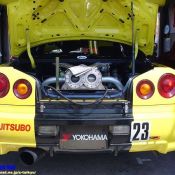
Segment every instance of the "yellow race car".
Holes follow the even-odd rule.
[[[21,158],[27,164],[33,164],[43,153],[48,152],[52,155],[56,152],[87,152],[110,151],[116,154],[121,151],[137,152],[142,151],[154,151],[165,153],[175,150],[175,70],[164,66],[155,66],[151,61],[154,48],[154,39],[158,9],[165,4],[165,0],[47,0],[0,0],[1,8],[4,19],[1,24],[3,35],[6,39],[1,45],[9,46],[11,58],[5,57],[6,62],[0,66],[0,154],[5,154],[11,151],[20,151]],[[9,40],[5,34],[8,29]]]

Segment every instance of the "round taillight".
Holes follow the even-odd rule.
[[[170,73],[166,73],[168,74],[164,74],[159,80],[158,85],[158,90],[161,96],[165,98],[171,98],[175,96],[175,75],[174,75]]]
[[[21,80],[17,80],[15,83],[13,87],[13,91],[16,97],[20,99],[25,99],[29,97],[31,95],[32,91],[32,87],[29,81],[28,81],[24,79],[19,79]]]
[[[154,85],[150,80],[141,80],[138,84],[136,88],[136,90],[138,97],[142,98],[140,99],[146,99],[144,100],[151,98],[154,93],[155,90]]]
[[[0,98],[1,98],[5,97],[8,93],[10,88],[10,84],[8,79],[7,76],[1,73],[0,74]]]

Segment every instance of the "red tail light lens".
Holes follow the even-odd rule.
[[[10,84],[8,79],[4,74],[0,73],[0,98],[1,98],[5,97],[8,93],[10,88]]]
[[[151,98],[154,93],[155,88],[154,87],[153,83],[149,80],[141,80],[138,84],[136,88],[136,90],[138,97],[142,98],[140,99],[146,99],[144,100]]]
[[[21,80],[17,80],[14,85],[13,90],[16,97],[20,99],[25,99],[27,98],[31,95],[32,91],[32,87],[29,81],[28,81],[24,79],[19,79]]]
[[[165,98],[171,98],[175,96],[175,75],[168,73],[166,74],[164,74],[160,79],[158,83],[158,90],[161,96]]]

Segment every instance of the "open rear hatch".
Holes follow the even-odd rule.
[[[27,49],[27,42],[30,42],[31,47],[45,43],[57,41],[86,39],[95,40],[105,40],[123,43],[132,45],[132,32],[131,28],[132,24],[131,19],[131,0],[55,0],[4,0],[0,0],[0,4],[7,4],[9,21],[9,29],[11,49],[11,55],[18,56]],[[140,50],[142,50],[147,55],[152,54],[154,45],[154,38],[157,14],[159,6],[164,4],[166,0],[139,0],[133,1],[134,5],[135,25],[135,32],[137,36],[137,42]]]
[[[89,104],[99,103],[105,99],[113,99],[131,101],[131,82],[135,72],[135,56],[138,55],[138,73],[142,73],[152,68],[145,56],[153,54],[154,42],[154,38],[158,8],[166,2],[163,0],[139,0],[135,1],[127,0],[45,0],[15,0],[0,0],[0,4],[7,4],[10,42],[11,55],[16,57],[17,62],[11,63],[14,67],[35,77],[41,82],[42,100],[57,100],[63,99],[75,104],[71,99],[86,100],[95,100]],[[135,48],[135,55],[132,48]],[[132,69],[134,72],[131,76]]]

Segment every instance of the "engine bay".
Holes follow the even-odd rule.
[[[131,56],[131,46],[126,45],[118,43],[107,41],[99,41],[79,40],[77,41],[66,41],[53,43],[49,43],[39,46],[32,48],[31,52],[35,60],[36,69],[32,69],[27,53],[28,52],[24,52],[19,58],[14,58],[12,62],[12,66],[33,76],[37,78],[42,85],[44,94],[52,98],[64,97],[69,98],[96,99],[100,98],[105,95],[105,98],[124,98],[126,92],[129,87],[129,81],[132,77],[131,72],[132,63]],[[139,51],[138,58],[136,62],[136,66],[137,74],[145,72],[153,67],[152,66],[151,62],[143,53]]]

